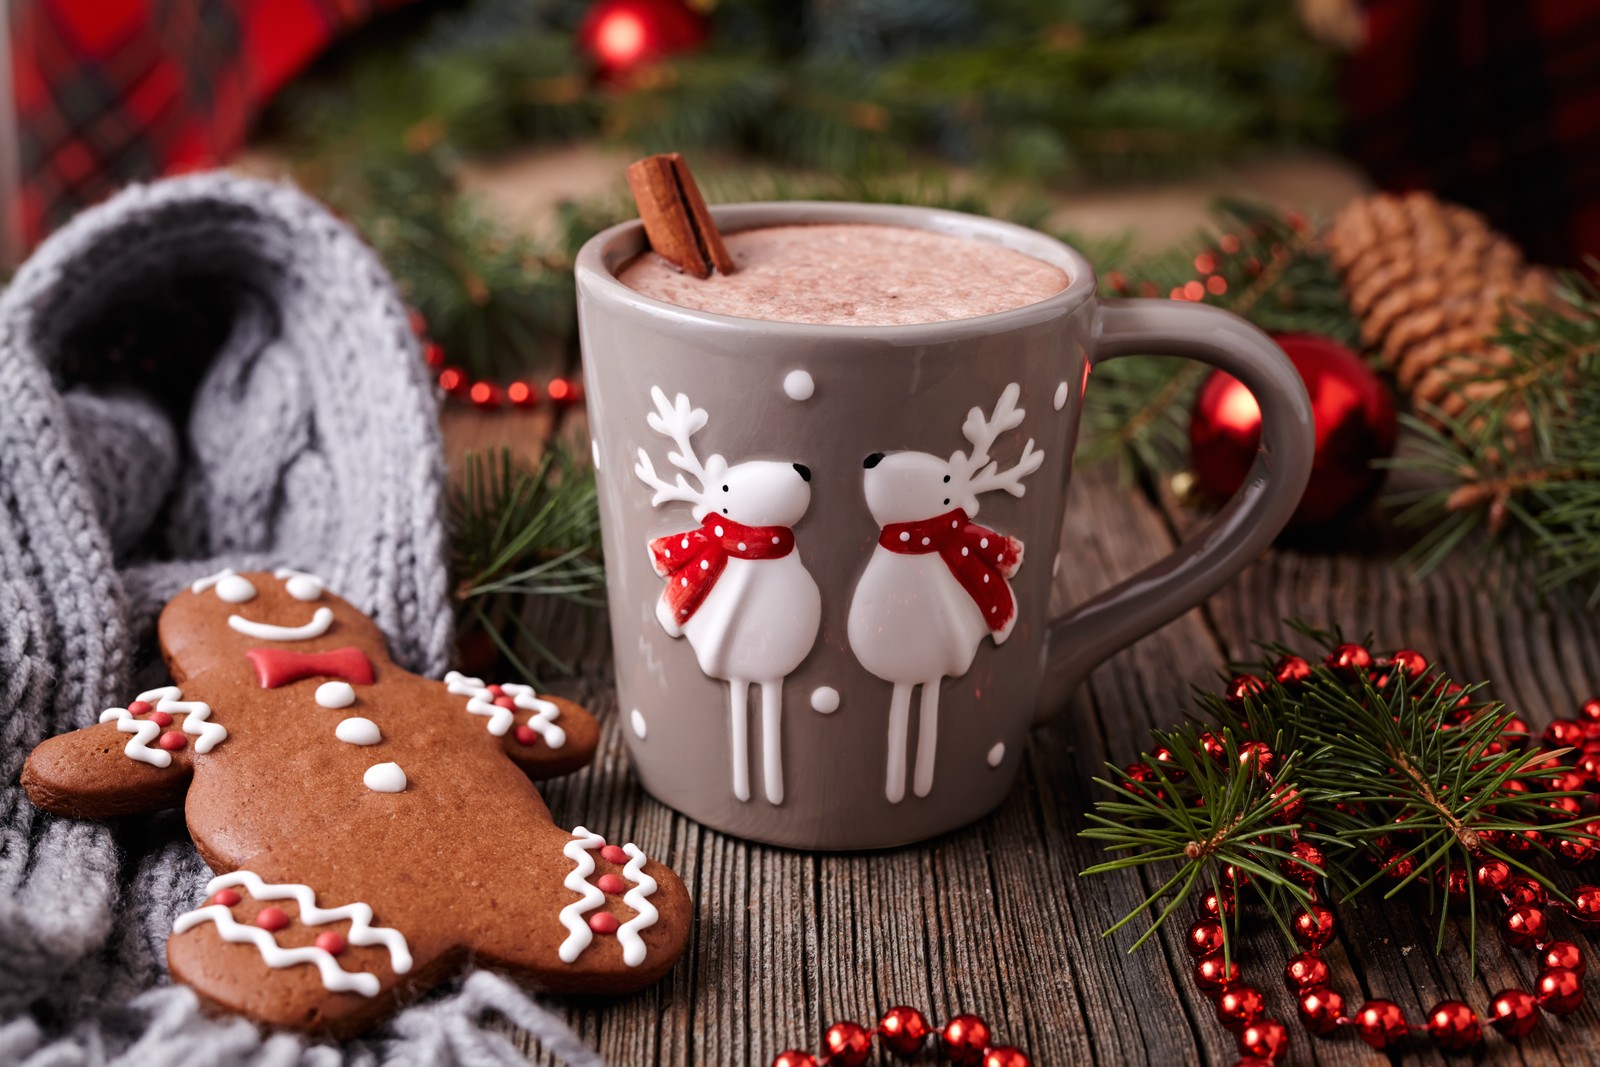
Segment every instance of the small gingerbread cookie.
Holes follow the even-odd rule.
[[[105,712],[99,724],[42,742],[28,759],[21,781],[35,806],[59,814],[100,819],[182,805],[196,848],[216,873],[202,906],[178,917],[167,948],[170,971],[208,1001],[266,1024],[338,1036],[353,1035],[474,959],[557,992],[626,992],[654,982],[670,969],[685,947],[693,908],[680,878],[632,844],[613,845],[581,826],[569,833],[555,826],[531,779],[567,773],[591,760],[599,738],[596,720],[573,703],[514,684],[491,685],[453,672],[443,684],[410,674],[391,662],[376,625],[312,575],[286,569],[271,573],[222,573],[201,579],[167,604],[158,627],[173,682]]]

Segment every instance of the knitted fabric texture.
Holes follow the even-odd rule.
[[[503,980],[481,973],[410,1009],[365,1041],[330,1047],[202,1013],[192,992],[169,984],[164,947],[175,916],[199,904],[208,875],[175,812],[109,827],[35,812],[17,784],[24,758],[43,738],[90,724],[133,691],[166,681],[153,626],[163,603],[194,578],[222,568],[287,565],[314,571],[377,620],[397,661],[422,674],[443,672],[452,634],[442,527],[443,469],[434,398],[401,302],[376,257],[342,224],[292,187],[208,174],[132,188],[79,217],[42,245],[0,297],[0,1062],[9,1064],[416,1063],[499,1064],[525,1061],[505,1038],[477,1024],[489,1012],[517,1022],[573,1065],[599,1063],[557,1020]]]

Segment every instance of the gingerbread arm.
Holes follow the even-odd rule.
[[[153,725],[136,733],[120,732],[116,721],[109,721],[45,740],[28,757],[20,780],[33,804],[46,812],[80,818],[103,819],[181,806],[192,776],[192,757],[188,749],[172,753],[158,747],[158,738],[141,744],[141,736],[162,733]],[[130,747],[148,756],[143,760],[129,754]],[[164,766],[152,761],[165,756]]]
[[[537,694],[531,686],[509,683],[492,685],[452,670],[443,681],[450,695],[465,702],[467,712],[486,717],[488,732],[500,738],[502,749],[532,780],[543,780],[571,773],[589,764],[599,743],[598,721],[579,705],[559,697]]]
[[[20,780],[32,803],[43,810],[67,816],[100,819],[181,806],[192,776],[194,759],[205,755],[227,738],[226,728],[212,721],[208,703],[185,700],[177,686],[167,686],[141,694],[126,707],[106,710],[96,725],[46,740],[29,755]]]

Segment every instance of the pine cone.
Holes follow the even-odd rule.
[[[1334,264],[1343,275],[1350,306],[1362,323],[1362,340],[1379,351],[1383,364],[1414,399],[1454,416],[1473,402],[1498,394],[1501,383],[1480,380],[1486,371],[1505,364],[1510,357],[1492,342],[1503,313],[1517,304],[1548,301],[1552,283],[1545,271],[1527,266],[1517,245],[1492,229],[1481,215],[1423,193],[1382,193],[1355,200],[1339,213],[1324,238]]]

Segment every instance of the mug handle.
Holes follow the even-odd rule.
[[[1264,332],[1234,315],[1204,304],[1135,299],[1104,301],[1097,310],[1089,353],[1090,367],[1123,356],[1161,354],[1192,358],[1232,374],[1254,395],[1262,414],[1261,446],[1243,484],[1226,506],[1169,555],[1050,622],[1045,669],[1035,719],[1040,723],[1060,709],[1092,669],[1109,656],[1199,604],[1256,559],[1289,521],[1309,481],[1314,455],[1314,418],[1303,382],[1285,354]]]

